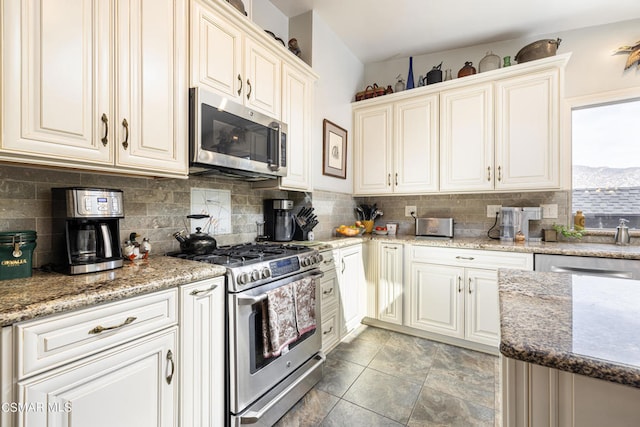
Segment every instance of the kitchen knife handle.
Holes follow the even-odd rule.
[[[107,146],[108,142],[108,118],[106,114],[107,113],[103,113],[101,120],[104,123],[105,127],[105,132],[103,138],[101,138],[101,141],[105,147]]]
[[[128,148],[129,142],[128,144],[129,132],[129,126],[127,120],[125,119],[127,118],[123,119],[122,126],[124,127],[125,131],[125,139],[122,144],[122,145],[125,150]]]

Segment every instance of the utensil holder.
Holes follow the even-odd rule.
[[[372,233],[374,225],[374,221],[372,220],[363,220],[362,223],[364,225],[365,229],[365,233]]]

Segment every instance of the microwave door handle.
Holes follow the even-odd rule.
[[[282,127],[276,123],[272,123],[271,127],[277,128],[277,137],[276,146],[275,161],[272,161],[269,165],[269,170],[276,171],[280,169],[280,160],[282,135]]]

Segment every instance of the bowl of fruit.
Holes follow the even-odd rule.
[[[341,225],[335,229],[337,235],[340,235],[350,237],[361,236],[365,232],[365,228],[359,220],[355,224],[351,225]]]
[[[388,233],[388,231],[386,227],[380,226],[376,226],[374,230],[374,233],[378,235],[387,235]]]

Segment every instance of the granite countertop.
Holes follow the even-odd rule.
[[[640,302],[640,281],[590,276],[508,270],[499,270],[499,287],[501,331],[500,351],[506,357],[621,384],[640,388],[640,318],[637,313]]]
[[[225,267],[192,261],[188,261],[172,257],[153,256],[146,260],[126,261],[123,268],[102,272],[71,276],[57,273],[34,270],[33,277],[0,281],[0,326],[5,326],[21,321],[126,298],[171,288],[198,281],[223,275],[226,271]]]
[[[398,242],[419,245],[465,249],[491,250],[513,252],[584,256],[629,259],[640,259],[640,245],[619,246],[614,244],[599,243],[565,242],[530,242],[519,244],[486,238],[430,238],[411,235],[399,235],[395,236],[383,235],[364,236],[366,238],[374,240]]]

